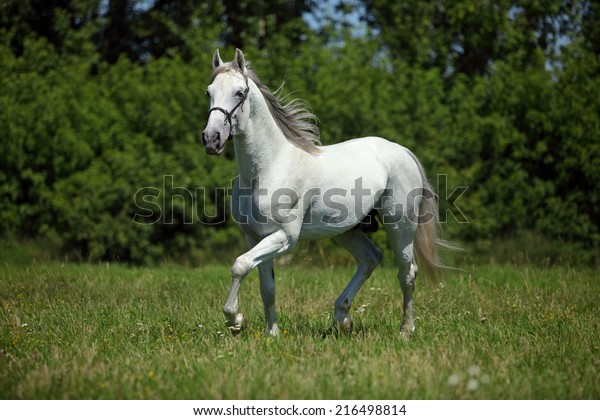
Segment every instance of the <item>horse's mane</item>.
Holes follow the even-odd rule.
[[[262,83],[256,74],[250,67],[248,62],[246,66],[248,76],[256,85],[266,101],[269,110],[277,125],[283,133],[286,139],[299,148],[313,155],[321,152],[317,146],[321,144],[320,139],[319,129],[316,124],[317,119],[315,115],[307,109],[307,103],[299,99],[287,100],[288,98],[281,95],[283,84],[275,91],[271,92],[267,86]],[[242,71],[234,60],[215,68],[212,75],[212,81],[218,75],[226,72],[230,70]]]

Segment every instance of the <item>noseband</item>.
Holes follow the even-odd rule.
[[[229,111],[226,110],[220,107],[214,107],[209,110],[208,117],[210,117],[210,114],[214,111],[218,111],[222,112],[225,116],[225,125],[229,124],[229,134],[227,140],[231,140],[233,133],[233,115],[237,109],[237,108],[241,107],[243,112],[243,104],[247,98],[249,91],[249,87],[247,79],[246,82],[246,88],[243,92],[242,96],[239,102]]]

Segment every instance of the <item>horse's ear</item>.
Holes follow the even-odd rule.
[[[242,72],[244,76],[247,76],[246,62],[245,61],[244,55],[241,50],[236,48],[235,62]]]
[[[219,53],[219,49],[216,49],[215,54],[214,52],[212,63],[213,69],[214,69],[224,64],[221,58]]]

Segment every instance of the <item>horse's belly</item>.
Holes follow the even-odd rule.
[[[304,216],[300,238],[303,239],[319,239],[334,236],[342,233],[354,227],[364,219],[373,208],[373,199],[368,199],[361,203],[357,203],[353,200],[342,200],[334,201],[333,198],[329,201],[325,200],[317,204],[314,204]]]
[[[327,225],[329,226],[316,227],[315,225],[304,224],[300,236],[299,240],[317,240],[329,238],[339,235],[344,232],[354,228],[354,225],[338,226]]]

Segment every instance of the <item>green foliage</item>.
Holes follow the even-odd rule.
[[[226,246],[231,235],[218,234],[219,226],[212,229],[200,223],[186,224],[180,215],[196,213],[199,220],[209,222],[197,209],[205,209],[204,198],[215,200],[210,190],[218,186],[229,186],[236,170],[230,159],[208,167],[199,142],[199,121],[204,117],[203,90],[207,72],[202,68],[183,64],[181,60],[154,60],[143,69],[124,59],[92,78],[88,60],[55,68],[31,71],[28,66],[44,64],[28,62],[27,54],[17,58],[5,51],[9,66],[3,74],[3,110],[1,122],[5,152],[2,156],[2,231],[6,234],[45,235],[62,240],[68,249],[75,249],[85,258],[148,262],[170,257],[189,258],[194,251],[203,247]],[[159,201],[166,203],[155,223],[133,223],[134,216],[141,211],[135,199],[137,191],[146,188],[157,188],[163,191]],[[200,187],[209,189],[209,193],[192,196],[196,201],[172,198],[169,191],[178,188],[193,192]],[[41,41],[30,44],[47,52],[47,61],[53,61],[53,49]],[[224,219],[224,206],[220,202],[210,204],[217,219]],[[165,176],[172,176],[172,188],[164,189]],[[201,61],[210,63],[208,53]]]
[[[229,188],[236,171],[231,150],[221,159],[205,156],[199,139],[206,117],[205,86],[210,74],[210,59],[215,47],[234,38],[244,45],[226,45],[221,56],[232,57],[234,47],[241,46],[264,82],[273,89],[286,82],[285,91],[306,100],[319,118],[323,144],[329,144],[360,136],[379,135],[411,148],[423,162],[434,185],[438,184],[442,214],[451,238],[477,242],[476,249],[493,249],[495,238],[534,233],[538,237],[575,242],[594,251],[600,243],[599,185],[600,149],[600,66],[594,44],[598,19],[597,6],[582,2],[579,14],[556,1],[545,8],[537,1],[521,7],[507,1],[481,6],[476,2],[364,2],[365,31],[357,34],[333,17],[322,19],[319,28],[309,29],[301,13],[319,8],[311,2],[301,1],[277,14],[281,1],[265,2],[248,14],[232,13],[246,3],[228,2],[218,5],[162,0],[141,5],[129,0],[109,1],[113,11],[103,13],[97,1],[63,1],[46,5],[33,1],[4,3],[0,31],[0,235],[18,237],[45,237],[88,260],[110,259],[141,263],[166,259],[187,259],[197,263],[243,246],[236,227],[228,216],[228,200],[217,188]],[[469,187],[462,196],[451,195],[455,187]],[[42,10],[50,19],[38,25]],[[384,247],[385,239],[379,234],[375,239]]]

